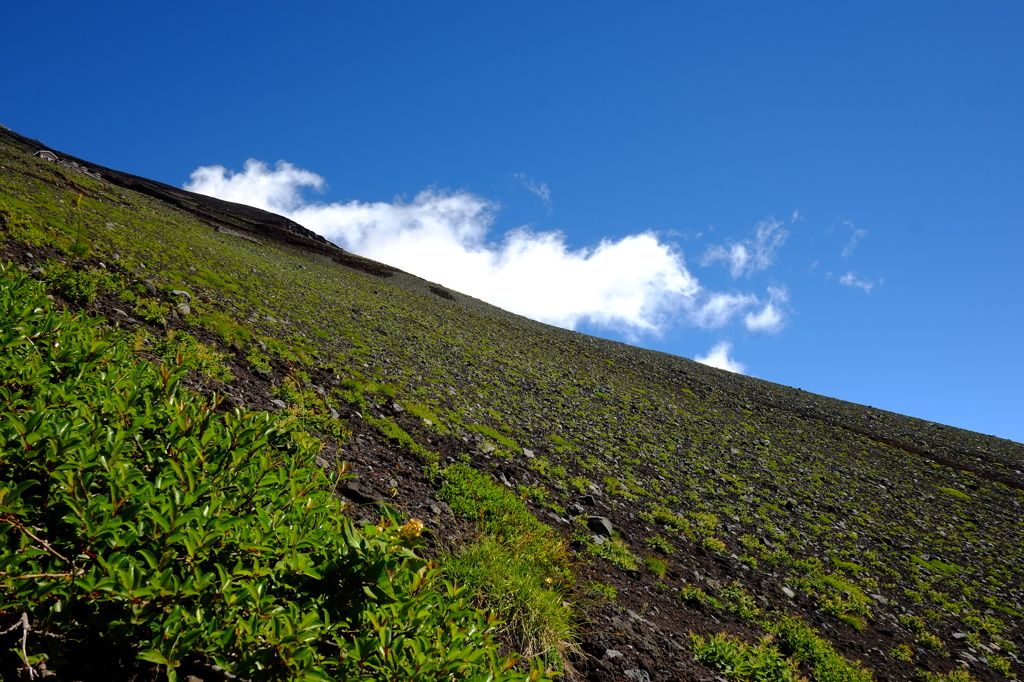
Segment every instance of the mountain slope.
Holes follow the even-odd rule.
[[[372,502],[385,497],[436,532],[438,551],[473,532],[440,498],[445,466],[466,460],[528,500],[535,514],[572,542],[577,562],[574,594],[584,623],[575,675],[589,679],[712,679],[723,664],[705,656],[689,635],[733,634],[752,642],[769,630],[811,679],[837,679],[800,652],[787,617],[798,616],[847,660],[860,661],[879,679],[904,679],[966,665],[976,679],[1005,679],[1005,671],[1024,673],[1016,653],[1024,644],[1024,535],[1018,522],[1024,497],[1024,446],[709,368],[691,361],[542,325],[334,247],[286,219],[89,164],[51,149],[58,161],[31,156],[45,146],[0,129],[1,255],[45,279],[54,262],[122,273],[141,294],[132,301],[119,292],[99,293],[86,306],[128,329],[147,329],[155,338],[180,328],[226,353],[233,379],[224,383],[192,373],[196,391],[223,393],[230,404],[256,409],[281,409],[289,376],[316,393],[354,436],[327,441],[324,455],[351,462],[360,484],[346,493],[360,505],[350,513],[373,518]]]

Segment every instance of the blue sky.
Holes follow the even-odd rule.
[[[68,153],[151,178],[280,210],[350,248],[522,313],[568,327],[742,370],[753,377],[1024,442],[1024,275],[1024,40],[1024,4],[1017,2],[701,3],[697,2],[510,2],[271,3],[63,3],[18,3],[5,11],[5,95],[0,102],[0,123]]]

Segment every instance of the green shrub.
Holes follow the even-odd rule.
[[[186,371],[195,371],[209,378],[228,383],[233,377],[225,362],[227,355],[217,352],[199,341],[185,330],[172,330],[167,332],[166,337],[157,341],[152,351],[166,362],[176,364]]]
[[[655,550],[666,555],[670,555],[674,553],[675,547],[666,539],[659,535],[656,535],[645,539],[645,544]]]
[[[900,644],[893,647],[889,650],[889,656],[895,660],[906,662],[912,661],[913,655],[913,650],[908,644]]]
[[[603,558],[619,568],[625,570],[637,570],[639,563],[637,556],[633,554],[626,543],[620,539],[616,538],[610,538],[601,543],[591,543],[589,547],[591,552],[597,556]]]
[[[817,631],[800,619],[784,614],[768,625],[769,631],[777,635],[791,653],[791,657],[809,667],[816,682],[872,682],[874,678],[870,671],[860,661],[851,663],[836,652],[830,643],[818,635]]]
[[[700,546],[706,550],[716,552],[721,552],[725,551],[726,547],[725,543],[720,539],[713,537],[703,537],[700,541]]]
[[[799,674],[797,664],[786,657],[772,641],[771,636],[763,638],[754,646],[734,637],[721,633],[715,633],[706,638],[692,633],[690,639],[696,661],[704,664],[732,680],[759,682],[795,682],[806,680]]]
[[[0,272],[0,464],[0,632],[14,632],[23,613],[31,620],[22,645],[0,651],[0,670],[24,668],[46,660],[50,669],[72,659],[79,668],[111,665],[161,668],[172,681],[183,664],[218,665],[227,673],[253,680],[311,680],[444,679],[492,675],[503,681],[524,676],[510,669],[515,659],[500,659],[494,636],[498,622],[469,606],[465,590],[440,583],[438,573],[415,553],[422,524],[414,520],[404,524],[389,510],[381,524],[357,531],[330,492],[336,481],[311,464],[318,444],[266,413],[216,413],[213,402],[186,394],[181,387],[182,369],[139,362],[120,336],[102,331],[96,322],[51,309],[38,284]],[[536,664],[530,678],[544,677]]]
[[[136,316],[140,319],[148,323],[163,327],[167,324],[167,317],[172,309],[170,305],[151,298],[145,298],[136,303],[134,311]]]
[[[54,292],[71,302],[80,306],[87,306],[98,294],[116,289],[116,277],[105,271],[97,270],[77,269],[56,261],[51,261],[44,268],[44,279]]]
[[[939,673],[926,671],[922,671],[920,675],[922,682],[977,682],[977,679],[971,675],[965,668],[956,668],[946,673]]]

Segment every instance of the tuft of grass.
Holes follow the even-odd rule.
[[[560,667],[567,664],[567,656],[577,650],[577,627],[571,607],[566,602],[572,577],[568,546],[552,529],[536,519],[521,499],[489,476],[463,463],[455,463],[439,471],[443,482],[437,497],[448,503],[455,514],[475,521],[479,525],[476,538],[462,546],[448,549],[442,559],[443,572],[452,580],[468,586],[477,595],[481,606],[495,610],[505,622],[505,634],[528,655],[539,657]]]
[[[646,557],[644,562],[651,573],[660,578],[664,578],[668,571],[669,564],[663,559],[656,557]]]

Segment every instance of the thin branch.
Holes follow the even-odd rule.
[[[68,559],[55,550],[48,542],[32,533],[31,531],[16,519],[11,518],[9,515],[5,515],[1,520],[18,528],[34,540],[39,543],[48,551],[58,558],[67,563],[70,563]]]
[[[21,621],[23,631],[22,636],[22,656],[25,667],[28,672],[29,679],[34,679],[36,675],[36,671],[29,663],[27,651],[27,636],[30,629],[30,626],[27,613],[23,611]]]
[[[80,568],[77,572],[53,573],[43,573],[20,575],[18,576],[6,574],[11,580],[22,580],[42,578],[51,578],[78,577],[85,574],[85,570]]]

